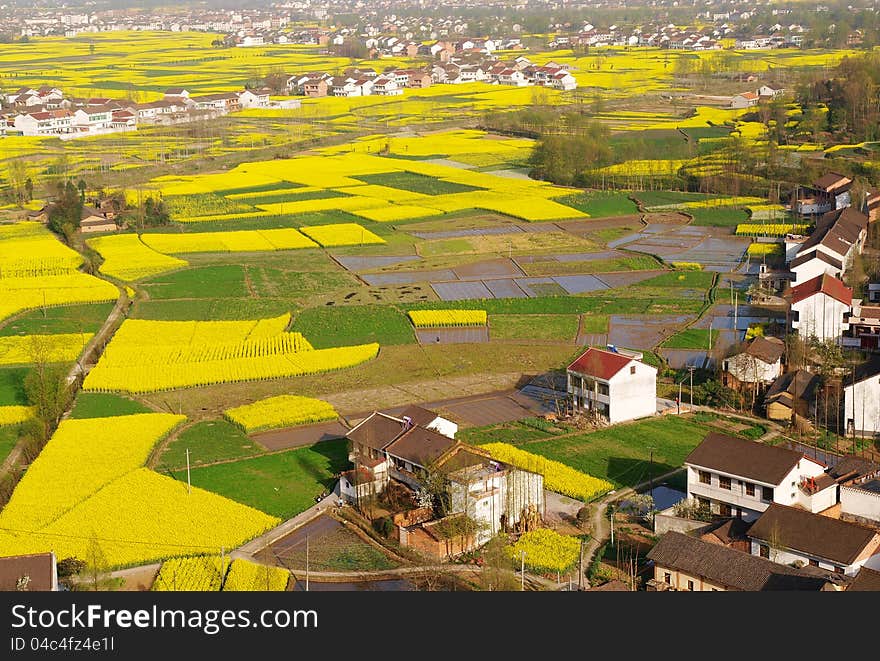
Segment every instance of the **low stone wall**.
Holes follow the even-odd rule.
[[[669,508],[660,512],[657,512],[654,518],[654,531],[656,535],[662,535],[669,531],[673,531],[687,534],[695,532],[701,534],[709,530],[713,525],[712,523],[675,516],[674,512],[674,508]]]

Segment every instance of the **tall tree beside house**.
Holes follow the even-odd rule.
[[[49,211],[48,218],[48,226],[54,232],[68,236],[77,230],[80,226],[83,207],[83,200],[80,193],[71,181],[67,179],[65,183],[58,182],[55,201]]]
[[[79,192],[81,201],[84,205],[86,195],[87,185],[85,181],[81,177],[77,183],[77,188]]]

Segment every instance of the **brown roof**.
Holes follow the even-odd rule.
[[[416,405],[410,405],[397,416],[402,419],[407,417],[411,419],[412,423],[416,425],[425,426],[435,420],[438,416],[436,413]]]
[[[783,565],[724,546],[709,543],[678,532],[667,532],[647,555],[659,567],[677,570],[730,590],[739,591],[804,590],[820,591],[825,583],[825,579],[813,572]]]
[[[422,427],[414,426],[387,446],[386,451],[391,455],[418,465],[424,467],[430,464],[444,454],[458,442],[434,431]]]
[[[686,463],[719,471],[763,483],[777,485],[797,465],[803,454],[786,448],[771,446],[714,432],[710,432],[696,448],[685,459]]]
[[[847,591],[880,591],[880,571],[874,570],[866,567],[862,567],[851,584],[847,587]]]
[[[770,364],[774,363],[780,359],[784,352],[784,343],[780,339],[773,337],[764,337],[760,336],[754,338],[747,347],[745,353],[761,360],[766,363]]]
[[[813,183],[815,187],[826,192],[831,192],[831,190],[838,188],[845,188],[852,183],[852,179],[842,174],[833,172],[829,172],[818,179]]]
[[[843,268],[843,266],[841,262],[823,251],[813,251],[802,255],[791,261],[789,265],[790,268],[795,268],[814,259],[818,259],[834,267],[839,270]]]
[[[797,303],[819,293],[822,293],[847,305],[851,305],[852,301],[852,289],[848,287],[841,281],[826,273],[823,274],[801,284],[796,286],[791,289],[791,297],[792,303]]]
[[[794,397],[807,401],[812,399],[818,380],[815,375],[805,370],[796,370],[782,375],[770,386],[765,397],[765,405],[779,399],[791,407]]]
[[[477,466],[486,465],[492,460],[490,455],[486,451],[470,446],[459,444],[454,447],[442,457],[439,463],[445,473],[450,474],[465,469]]]
[[[13,556],[0,558],[0,591],[14,592],[18,590],[19,581],[24,577],[28,577],[26,591],[51,591],[57,587],[55,560],[53,553],[41,553],[39,554]]]
[[[566,368],[574,372],[606,380],[610,379],[632,361],[632,357],[591,347]]]
[[[733,518],[725,521],[715,528],[703,534],[701,538],[705,541],[706,536],[711,536],[715,538],[724,545],[729,545],[735,541],[747,539],[746,535],[751,524],[739,518]]]
[[[880,468],[878,465],[866,459],[850,455],[846,456],[826,471],[828,475],[837,481],[845,481],[856,478],[875,474]]]
[[[374,412],[364,420],[349,431],[345,436],[356,443],[378,450],[383,450],[405,430],[405,426],[402,421],[378,412]]]
[[[781,546],[845,566],[853,563],[877,535],[875,531],[860,525],[828,517],[773,502],[752,526],[749,532],[750,537],[767,542],[777,541]]]
[[[852,244],[858,240],[862,231],[866,230],[868,222],[866,215],[851,207],[827,212],[817,222],[816,228],[811,234],[808,240],[797,250],[801,255],[814,246],[821,245],[842,255],[846,254]]]

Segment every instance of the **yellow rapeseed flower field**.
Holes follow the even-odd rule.
[[[9,406],[0,406],[0,426],[5,426],[19,424],[33,417],[34,415],[34,408],[30,406],[11,405]]]
[[[160,413],[149,413],[117,417],[85,419],[69,419],[61,422],[53,436],[18,484],[9,502],[0,514],[0,527],[32,529],[47,525],[79,502],[95,493],[114,480],[144,464],[156,442],[184,420],[183,416]]]
[[[290,572],[283,568],[257,564],[241,559],[234,559],[223,586],[223,591],[285,591],[290,578]]]
[[[300,227],[300,231],[324,247],[328,247],[354,245],[375,244],[385,243],[384,239],[355,223],[343,223],[329,225]]]
[[[414,326],[421,328],[456,326],[485,326],[487,322],[487,314],[485,310],[469,310],[452,309],[448,310],[414,310],[407,313]]]
[[[524,552],[524,564],[532,570],[541,573],[566,572],[576,564],[580,555],[580,539],[560,534],[550,529],[543,528],[524,533],[515,544],[506,549],[509,557],[515,560],[519,561]]]
[[[62,421],[52,438],[22,478],[0,516],[0,554],[9,555],[54,550],[59,558],[74,556],[84,558],[97,550],[112,567],[140,564],[182,554],[218,553],[221,548],[232,548],[276,525],[279,519],[195,487],[189,494],[186,484],[141,467],[159,439],[185,418],[170,414],[150,413],[104,418]]]
[[[105,259],[99,270],[106,275],[126,281],[132,281],[188,266],[188,262],[159,253],[144,244],[136,234],[120,234],[89,239],[86,243]]]
[[[293,228],[194,233],[186,234],[170,234],[150,233],[141,235],[142,242],[157,252],[165,254],[176,254],[210,252],[225,252],[272,251],[318,247],[315,243]]]
[[[91,338],[93,334],[83,333],[68,334],[11,336],[0,337],[0,365],[26,364],[36,362],[68,362],[76,360]]]
[[[511,464],[516,467],[543,475],[545,488],[584,501],[589,501],[605,493],[614,487],[611,483],[576,470],[559,462],[517,448],[509,444],[496,442],[482,445],[482,449],[488,450],[494,459]]]
[[[287,427],[336,419],[338,414],[331,404],[318,399],[293,395],[282,395],[261,400],[254,403],[229,409],[224,412],[225,417],[247,433],[274,428]]]
[[[79,267],[83,260],[78,253],[60,242],[41,222],[20,222],[13,224],[0,226],[0,278],[14,278],[53,275],[61,275],[72,272]]]
[[[152,586],[152,591],[219,591],[230,564],[228,559],[224,562],[220,556],[204,555],[190,557],[172,558],[163,562],[159,572]]]
[[[289,314],[278,318],[260,321],[230,322],[181,322],[126,320],[106,348],[98,362],[86,378],[82,388],[88,391],[117,391],[140,393],[224,383],[271,379],[323,372],[350,367],[375,357],[380,349],[377,343],[315,350],[300,333],[281,332],[289,321]]]

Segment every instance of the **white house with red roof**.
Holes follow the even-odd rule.
[[[847,318],[852,306],[852,290],[841,281],[827,273],[823,274],[792,288],[790,292],[791,300],[791,320],[792,328],[805,338],[814,337],[821,341],[839,341],[844,332],[849,328]]]
[[[572,399],[576,411],[590,411],[598,414],[613,424],[656,414],[656,381],[657,369],[627,354],[595,348],[590,348],[567,367],[567,390]]]

